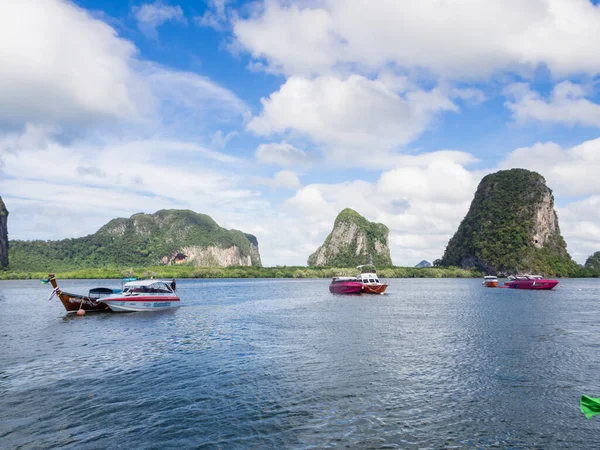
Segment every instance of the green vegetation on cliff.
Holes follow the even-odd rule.
[[[253,265],[260,265],[258,251],[252,248],[257,242],[255,237],[236,230],[227,230],[219,226],[211,217],[188,210],[162,210],[152,214],[135,214],[128,219],[118,218],[110,221],[94,234],[79,238],[56,241],[10,241],[10,269],[18,271],[53,271],[108,267],[137,267],[160,265],[161,258],[170,257],[186,246],[205,247],[212,246],[224,249],[237,246],[242,257],[250,256]]]
[[[354,210],[346,208],[336,218],[332,232],[328,235],[323,244],[308,259],[308,266],[350,267],[368,263],[372,261],[378,267],[392,266],[388,243],[389,229],[383,224],[370,222]]]
[[[449,242],[441,262],[445,266],[457,266],[465,268],[476,268],[486,273],[509,274],[524,272],[534,272],[546,275],[569,276],[576,273],[578,267],[566,251],[566,244],[560,233],[551,191],[546,185],[543,177],[537,173],[522,169],[511,169],[488,175],[482,179],[466,216]]]
[[[598,251],[588,257],[583,267],[580,267],[576,275],[576,276],[587,277],[600,277],[600,251]]]
[[[585,263],[584,267],[590,269],[600,270],[600,251],[593,253],[593,255],[589,256]]]

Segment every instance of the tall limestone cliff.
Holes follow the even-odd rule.
[[[92,235],[80,238],[57,241],[11,241],[11,267],[17,270],[52,270],[72,268],[114,266],[121,267],[138,267],[155,265],[186,264],[197,266],[261,266],[257,237],[235,230],[228,230],[221,227],[209,216],[188,210],[161,210],[153,214],[136,214],[128,218],[113,219]]]
[[[458,266],[466,269],[476,268],[488,274],[506,275],[518,273],[539,273],[545,275],[569,276],[578,268],[567,252],[565,242],[560,233],[552,192],[545,184],[545,179],[537,173],[522,169],[512,169],[497,172],[486,176],[480,182],[469,210],[454,236],[450,239],[441,262],[443,266]]]
[[[392,265],[388,243],[389,230],[384,224],[370,222],[355,211],[347,208],[340,212],[335,221],[333,230],[319,248],[308,259],[308,266],[324,266],[351,267],[370,262],[371,258],[373,263],[378,266],[387,266]]]
[[[1,197],[0,198],[0,268],[8,266],[9,259],[8,250],[8,235],[7,226],[8,214],[9,214]]]

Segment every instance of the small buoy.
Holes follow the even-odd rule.
[[[82,309],[80,309],[77,311],[77,315],[80,316],[84,316],[86,313],[86,311]]]

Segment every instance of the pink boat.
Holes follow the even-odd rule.
[[[334,277],[329,287],[329,292],[336,294],[357,294],[362,292],[363,288],[363,284],[354,277]]]
[[[525,275],[521,276],[509,277],[509,281],[504,282],[504,286],[513,289],[524,289],[547,290],[553,289],[559,282],[556,280],[550,279],[546,279],[541,276],[537,275]]]

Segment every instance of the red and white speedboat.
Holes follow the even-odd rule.
[[[504,282],[504,286],[513,289],[524,289],[547,290],[553,289],[559,282],[553,279],[546,279],[541,276],[537,275],[525,275],[519,276],[509,277],[509,281]]]
[[[357,266],[360,272],[356,277],[334,277],[329,287],[329,292],[336,294],[357,294],[361,293],[374,294],[383,294],[385,291],[388,285],[380,282],[373,264],[363,265]]]
[[[164,281],[163,280],[142,280],[132,281],[125,284],[122,292],[109,295],[102,298],[101,302],[105,304],[114,312],[127,312],[154,311],[180,307],[180,299],[174,291],[169,283]]]

